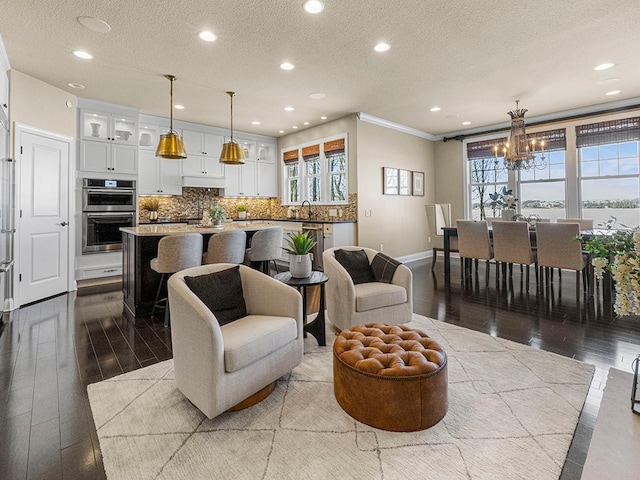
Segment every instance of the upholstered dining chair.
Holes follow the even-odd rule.
[[[427,221],[432,249],[432,261],[431,270],[434,270],[437,259],[437,251],[444,251],[444,234],[441,228],[451,226],[451,203],[441,204],[430,203],[425,205]],[[451,237],[450,247],[450,251],[454,252],[458,252],[457,237]]]
[[[209,238],[207,251],[204,255],[204,264],[223,263],[230,263],[239,264],[243,263],[245,255],[247,236],[245,231],[240,230],[224,232],[214,234]]]
[[[168,235],[161,238],[158,244],[157,257],[151,260],[150,265],[151,269],[161,274],[161,276],[151,315],[154,316],[157,308],[165,308],[164,323],[165,328],[169,326],[170,316],[170,311],[168,307],[168,298],[160,298],[161,293],[167,274],[172,274],[188,268],[201,265],[202,261],[203,239],[202,235],[198,233],[189,233],[191,234]]]
[[[246,252],[246,256],[252,263],[255,262],[259,264],[259,270],[268,275],[269,275],[269,264],[272,260],[277,273],[277,265],[275,260],[280,257],[282,252],[283,230],[281,226],[276,226],[257,231],[253,236],[251,240],[251,246]]]
[[[594,226],[594,222],[593,219],[581,219],[568,218],[564,219],[557,219],[556,222],[559,223],[578,223],[580,227],[580,230],[593,230]]]
[[[579,298],[580,273],[582,273],[583,289],[586,293],[589,283],[588,265],[589,261],[588,254],[583,252],[581,242],[577,239],[580,229],[578,223],[537,223],[536,228],[537,260],[537,264],[541,269],[545,269],[545,279],[549,287],[549,268],[576,270],[576,293]],[[539,282],[543,281],[542,275]]]
[[[402,264],[397,266],[390,283],[373,280],[355,284],[353,278],[336,257],[336,251],[340,250],[353,251],[364,251],[370,265],[378,251],[369,248],[356,246],[329,248],[323,252],[323,260],[324,272],[329,278],[326,287],[326,295],[327,313],[329,321],[340,330],[348,329],[352,326],[364,323],[406,323],[412,320],[413,307],[412,272],[408,267]]]
[[[486,283],[488,286],[490,273],[490,261],[493,257],[493,249],[491,243],[487,221],[463,220],[456,220],[458,239],[458,249],[461,260],[461,275],[464,277],[467,270],[467,259],[475,259],[476,274],[478,267],[478,259],[486,260]]]
[[[535,262],[536,255],[532,249],[528,224],[525,222],[502,221],[492,223],[493,241],[493,251],[496,264],[496,275],[499,276],[500,264],[508,267],[511,275],[513,264],[526,265],[526,291],[529,291],[530,265]],[[536,283],[538,277],[536,268]]]
[[[207,417],[212,418],[230,409],[238,410],[256,403],[271,393],[277,379],[287,374],[303,361],[303,346],[302,296],[294,289],[247,266],[221,263],[191,268],[172,275],[168,282],[168,290],[172,321],[171,335],[176,387]],[[240,301],[242,308],[238,318],[229,319],[230,300],[235,309]],[[193,289],[193,279],[203,288],[198,294]],[[218,305],[219,311],[214,313]]]

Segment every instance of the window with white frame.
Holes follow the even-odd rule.
[[[553,221],[567,216],[566,209],[566,129],[556,129],[527,135],[528,139],[535,139],[538,144],[543,140],[545,147],[544,154],[536,152],[536,166],[528,170],[519,170],[518,187],[518,193],[520,213],[526,216],[536,214],[543,218],[549,218]]]
[[[581,197],[580,205],[582,218],[594,218],[594,224],[603,223],[614,217],[622,224],[633,226],[640,224],[640,170],[639,159],[640,117],[631,118],[576,126],[576,145],[578,149],[579,178]]]
[[[490,195],[500,191],[502,187],[506,187],[508,178],[506,171],[500,161],[500,157],[496,158],[494,148],[496,144],[504,143],[507,139],[492,139],[476,142],[467,143],[467,154],[469,173],[468,194],[470,217],[477,220],[501,216],[500,209],[492,208]]]
[[[298,204],[306,200],[316,204],[344,204],[348,202],[348,188],[347,183],[348,167],[345,136],[326,138],[313,143],[291,148],[283,153],[283,174],[284,184],[282,204]]]

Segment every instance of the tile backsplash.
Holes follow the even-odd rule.
[[[176,221],[180,218],[201,218],[204,211],[216,203],[223,205],[228,219],[238,219],[237,208],[241,204],[246,206],[249,218],[287,219],[288,206],[282,205],[279,198],[262,198],[252,197],[248,198],[228,197],[221,197],[219,189],[211,188],[199,188],[183,187],[181,196],[159,197],[160,203],[157,217],[164,219],[168,218],[172,221]],[[357,194],[352,192],[349,196],[349,203],[345,205],[312,205],[312,214],[319,220],[357,220]],[[149,221],[149,212],[139,210],[139,223],[145,223]],[[307,219],[307,209],[298,208],[298,214],[301,219]],[[336,216],[330,216],[330,210],[335,210]]]

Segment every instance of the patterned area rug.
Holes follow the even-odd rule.
[[[264,401],[244,411],[224,414],[210,421],[175,388],[172,360],[138,370],[87,387],[108,478],[115,479],[292,479],[346,479],[379,480],[410,479],[558,479],[595,369],[591,365],[414,314],[411,326],[425,331],[446,349],[449,364],[449,410],[443,421],[425,432],[397,433],[378,430],[355,421],[340,408],[333,395],[331,346],[336,334],[328,333],[327,347],[318,347],[311,335],[306,341],[305,361],[288,376],[279,380],[273,393]]]

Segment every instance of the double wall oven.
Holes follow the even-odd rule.
[[[82,214],[83,233],[82,238],[82,254],[89,254],[122,250],[122,234],[119,229],[123,227],[136,226],[136,190],[135,181],[125,180],[83,179],[82,203],[83,201]]]

